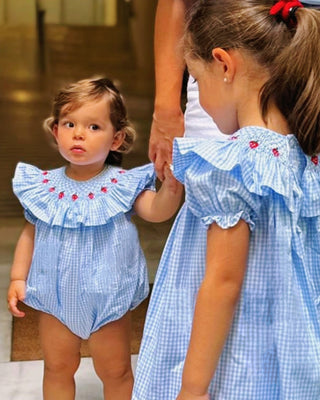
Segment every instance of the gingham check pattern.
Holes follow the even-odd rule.
[[[140,247],[136,228],[130,221],[130,214],[135,199],[140,192],[147,188],[153,189],[154,181],[154,172],[152,164],[127,171],[114,167],[107,168],[98,176],[86,182],[73,181],[66,176],[63,168],[50,171],[42,171],[35,167],[20,163],[17,167],[13,183],[14,190],[25,209],[26,218],[35,225],[36,231],[34,251],[32,263],[27,281],[27,292],[25,303],[36,309],[52,314],[77,335],[85,339],[108,322],[118,319],[130,309],[134,308],[147,296],[149,288],[145,258]]]
[[[251,230],[249,255],[246,275],[232,327],[209,390],[210,400],[320,400],[320,300],[319,213],[320,176],[317,156],[309,157],[304,155],[293,135],[283,136],[262,128],[250,127],[242,129],[226,141],[190,139],[177,139],[174,148],[174,169],[177,177],[186,184],[186,202],[175,222],[165,248],[158,271],[150,303],[137,367],[133,400],[175,400],[180,388],[184,361],[188,345],[196,296],[205,269],[206,227],[215,222],[225,229],[235,225],[241,217],[248,223]]]

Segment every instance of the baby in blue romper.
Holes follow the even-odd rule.
[[[44,399],[73,399],[75,394],[74,376],[80,361],[79,354],[81,339],[87,339],[96,371],[104,385],[104,397],[116,400],[130,399],[133,383],[130,356],[130,312],[146,298],[149,286],[145,259],[139,244],[137,230],[130,220],[132,211],[147,221],[157,222],[164,221],[173,215],[179,206],[182,188],[172,176],[170,169],[166,169],[166,177],[159,191],[155,193],[154,186],[155,176],[152,164],[126,170],[120,167],[122,153],[129,151],[134,141],[135,133],[127,118],[126,109],[119,91],[108,79],[97,78],[82,80],[70,85],[61,90],[54,99],[51,117],[46,120],[44,126],[53,136],[62,157],[68,162],[66,166],[51,170],[42,170],[34,166],[22,163],[18,163],[13,181],[13,188],[25,211],[26,224],[18,241],[11,272],[11,281],[8,293],[9,309],[14,316],[23,317],[24,313],[18,309],[18,300],[40,311],[39,330],[45,365],[43,385]]]

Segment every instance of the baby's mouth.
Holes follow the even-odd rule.
[[[73,146],[71,149],[71,151],[77,153],[81,153],[85,152],[85,149],[81,146]]]

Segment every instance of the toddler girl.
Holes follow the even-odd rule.
[[[126,109],[120,93],[108,79],[84,79],[60,90],[54,100],[52,116],[45,121],[45,127],[54,137],[61,155],[67,161],[67,165],[53,170],[42,170],[30,165],[18,163],[13,181],[14,191],[25,210],[26,224],[18,241],[11,272],[11,281],[8,293],[8,302],[11,313],[18,318],[25,315],[18,309],[18,300],[40,311],[39,330],[44,359],[44,374],[43,385],[44,399],[75,399],[74,375],[79,365],[81,339],[87,339],[96,372],[103,382],[105,399],[120,400],[130,399],[133,382],[130,353],[130,311],[141,303],[147,296],[149,287],[145,260],[139,244],[137,231],[130,221],[132,212],[149,221],[158,222],[170,218],[178,207],[181,195],[181,188],[166,168],[166,178],[158,192],[154,192],[154,172],[152,164],[125,171],[120,165],[122,154],[131,148],[135,134],[127,118]]]

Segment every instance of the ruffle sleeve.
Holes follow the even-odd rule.
[[[291,148],[298,146],[293,136],[286,137],[264,129],[256,128],[243,128],[227,140],[176,139],[174,145],[174,175],[185,184],[187,205],[194,214],[201,219],[206,226],[215,222],[224,229],[236,225],[241,218],[248,223],[252,231],[262,203],[263,196],[281,196],[290,211],[294,210],[297,196],[301,196],[301,190],[289,167],[288,161]]]
[[[122,213],[130,212],[138,195],[143,191],[155,189],[155,174],[153,165],[149,164],[129,170],[125,170],[117,167],[111,167],[104,173],[86,182],[78,182],[65,177],[64,168],[48,171],[44,171],[34,166],[23,163],[18,163],[13,180],[13,190],[25,210],[25,216],[32,224],[37,218],[52,226],[61,226],[69,228],[75,228],[81,225],[94,226],[106,224],[112,218]]]

